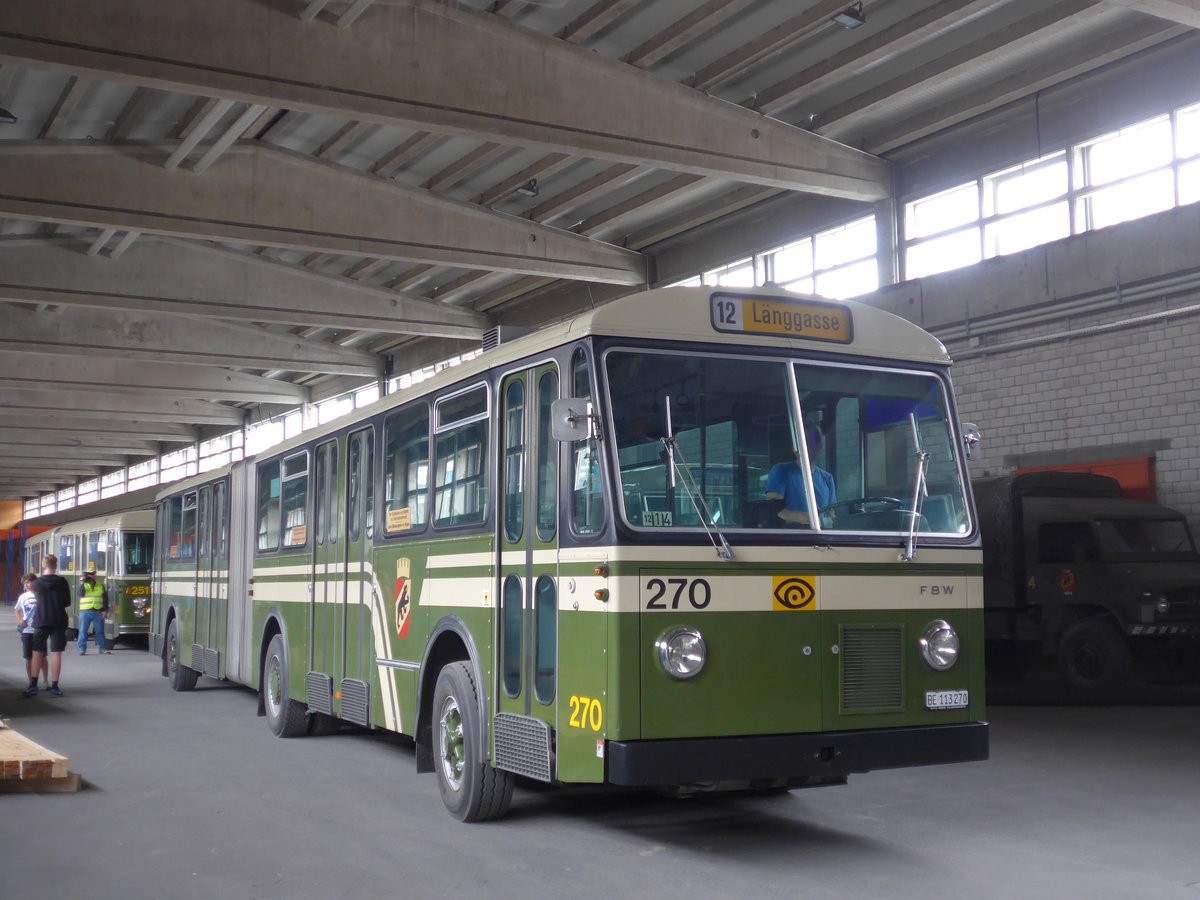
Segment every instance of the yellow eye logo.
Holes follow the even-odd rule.
[[[814,576],[790,576],[786,577],[774,577],[773,582],[773,607],[778,610],[801,610],[817,608],[816,597],[815,580]]]

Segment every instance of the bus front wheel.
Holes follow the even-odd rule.
[[[306,711],[302,705],[290,697],[289,674],[286,647],[281,634],[275,634],[269,643],[263,669],[262,684],[265,711],[269,726],[276,736],[285,738],[305,735],[308,730]]]
[[[171,688],[176,691],[190,691],[195,687],[199,673],[195,670],[182,664],[180,657],[180,647],[178,623],[178,619],[172,619],[169,625],[166,644],[167,664],[167,672]]]
[[[454,818],[464,822],[484,821],[502,816],[509,810],[514,780],[512,773],[493,768],[485,759],[480,718],[481,706],[475,681],[468,665],[460,661],[448,664],[441,670],[435,687],[433,703],[433,747],[440,792],[447,809]]]

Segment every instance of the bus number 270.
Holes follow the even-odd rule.
[[[706,608],[710,604],[712,597],[711,585],[704,579],[670,578],[666,579],[652,578],[646,584],[646,589],[652,593],[646,604],[647,610],[678,610],[684,597],[691,607],[698,610]]]
[[[595,732],[599,732],[603,724],[603,714],[601,700],[572,695],[569,700],[571,713],[569,723],[570,727],[589,728]]]

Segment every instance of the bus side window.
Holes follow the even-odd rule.
[[[593,437],[571,443],[570,497],[572,530],[579,535],[592,535],[602,530],[606,512],[601,474],[599,442]],[[589,362],[583,348],[574,351],[571,369],[572,387],[571,396],[590,401],[592,394]]]
[[[420,402],[389,417],[384,427],[384,529],[386,534],[409,533],[424,530],[428,517],[429,465],[429,406]],[[366,471],[368,480],[367,495],[368,510],[367,519],[370,528],[370,447],[368,442]]]
[[[260,465],[258,472],[257,501],[257,549],[261,551],[278,549],[279,544],[281,519],[280,518],[280,461],[274,460]]]

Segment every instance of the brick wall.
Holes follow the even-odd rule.
[[[962,419],[978,424],[985,440],[972,465],[973,474],[1003,474],[1017,468],[1136,456],[1156,458],[1158,502],[1183,510],[1200,535],[1200,210],[1195,205],[961,270],[883,289],[874,302],[915,321],[942,337],[956,361],[953,372]]]

